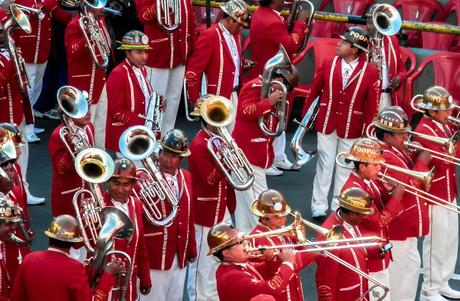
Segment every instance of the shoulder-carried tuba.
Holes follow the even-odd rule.
[[[156,142],[154,134],[150,129],[144,126],[133,126],[124,131],[119,140],[119,148],[121,153],[130,160],[141,160],[145,168],[138,168],[138,171],[144,172],[147,176],[147,181],[139,181],[141,190],[139,194],[135,193],[137,197],[141,200],[144,206],[144,212],[145,216],[150,223],[157,226],[163,226],[167,227],[171,225],[177,213],[177,209],[179,201],[164,178],[160,170],[150,156],[154,152]],[[158,203],[165,200],[171,204],[172,210],[170,214],[165,217]]]

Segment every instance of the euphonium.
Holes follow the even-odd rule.
[[[209,95],[204,98],[200,108],[200,113],[205,122],[210,125],[217,128],[217,134],[204,129],[211,137],[207,143],[207,147],[212,156],[222,171],[232,187],[237,190],[246,190],[254,183],[254,172],[251,165],[242,151],[227,131],[226,126],[235,120],[235,108],[229,100],[220,96]]]
[[[286,98],[288,90],[286,86],[283,82],[276,80],[272,80],[269,85],[270,85],[270,93],[277,90],[274,86],[278,84],[281,88],[281,92],[285,93],[281,100],[278,101],[275,105],[275,112],[263,116],[258,119],[259,126],[265,135],[271,137],[275,137],[280,136],[285,129],[286,128],[288,103],[287,98]],[[267,127],[267,123],[270,123],[270,120],[266,120],[273,117],[278,119],[278,124],[276,130],[273,131]]]
[[[74,159],[80,151],[90,147],[90,145],[86,138],[82,135],[81,130],[75,124],[73,120],[84,117],[88,111],[88,104],[86,95],[78,89],[72,86],[62,86],[57,93],[57,102],[60,108],[64,112],[62,119],[64,126],[59,130],[59,135],[63,143]]]
[[[182,5],[181,0],[156,0],[156,11],[157,21],[160,27],[167,32],[171,32],[177,29],[180,24],[182,19],[181,6]]]
[[[93,288],[96,284],[98,279],[103,270],[105,265],[110,259],[110,257],[116,256],[123,257],[125,263],[128,267],[125,273],[118,280],[118,284],[113,287],[112,291],[119,291],[118,298],[114,296],[118,294],[112,292],[112,296],[111,300],[125,300],[126,289],[130,279],[133,269],[132,259],[128,254],[122,251],[113,250],[115,238],[129,240],[132,238],[134,228],[131,219],[124,213],[120,210],[114,207],[104,207],[101,212],[101,216],[103,223],[98,234],[98,238],[96,244],[93,257],[89,259],[89,282]]]
[[[312,2],[305,0],[294,0],[291,6],[287,23],[288,25],[288,32],[292,32],[296,21],[298,20],[299,14],[303,11],[308,11],[308,18],[305,22],[307,26],[307,31],[303,40],[301,46],[296,53],[300,53],[304,49],[307,44],[310,34],[312,30],[313,21],[313,17],[315,12],[315,8]]]
[[[153,91],[150,96],[148,111],[146,116],[139,114],[138,117],[145,119],[145,126],[153,131],[154,137],[158,137],[161,132],[161,128],[163,121],[164,112],[160,110],[161,102],[161,97],[159,93]]]
[[[158,226],[170,226],[174,219],[177,213],[178,200],[155,163],[150,156],[153,152],[155,147],[155,137],[153,132],[145,126],[133,126],[124,131],[119,140],[119,148],[121,153],[130,160],[141,160],[145,168],[139,168],[138,171],[143,171],[146,175],[148,180],[139,182],[141,189],[139,195],[135,193],[143,203],[144,213],[148,221],[152,224]],[[158,204],[162,201],[166,201],[171,204],[172,210],[169,215],[164,216],[161,209]]]
[[[89,189],[82,188],[74,194],[72,202],[84,241],[85,245],[90,252],[94,252],[94,247],[98,238],[98,232],[102,225],[100,216],[104,203],[102,193],[98,185],[110,179],[114,171],[114,163],[110,155],[101,149],[93,148],[88,148],[78,153],[75,159],[75,169],[77,173],[82,179],[88,183]]]

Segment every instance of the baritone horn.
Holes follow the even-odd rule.
[[[83,150],[76,156],[74,165],[77,173],[89,186],[89,189],[83,188],[79,190],[74,194],[72,202],[84,241],[85,246],[90,252],[94,252],[94,247],[97,241],[99,229],[102,227],[101,216],[100,216],[104,203],[102,193],[98,184],[105,182],[111,178],[114,171],[114,163],[110,155],[101,149],[93,148],[88,148]]]
[[[147,176],[147,181],[139,181],[140,189],[140,193],[134,192],[138,198],[142,201],[144,209],[144,213],[148,221],[152,224],[158,226],[163,226],[167,227],[171,225],[177,213],[177,209],[179,201],[164,178],[162,174],[157,166],[150,156],[154,151],[156,143],[154,133],[148,128],[144,126],[132,126],[124,131],[119,140],[119,148],[121,153],[127,158],[135,161],[140,159],[145,167],[136,169],[142,172]],[[163,201],[169,202],[173,210],[168,215],[164,214],[160,206]]]
[[[266,136],[271,137],[275,137],[280,136],[286,127],[287,121],[287,116],[288,104],[287,97],[288,89],[286,85],[282,82],[278,80],[271,80],[269,84],[270,88],[269,89],[270,93],[279,90],[283,93],[283,97],[275,104],[275,112],[271,112],[268,114],[261,116],[258,120],[259,126],[262,131]],[[277,128],[274,130],[269,129],[266,125],[271,123],[271,118],[277,119],[278,121]],[[280,89],[276,88],[278,85]],[[268,95],[264,96],[267,97]]]
[[[301,12],[305,10],[308,14],[308,17],[305,22],[307,26],[307,31],[299,49],[298,48],[297,54],[300,54],[307,44],[310,34],[312,30],[313,21],[313,17],[315,12],[315,8],[312,2],[305,0],[294,0],[291,6],[287,23],[288,25],[288,31],[291,32],[294,28],[295,23],[298,19]]]
[[[223,173],[233,188],[242,191],[247,189],[254,183],[254,170],[241,149],[237,145],[234,140],[227,131],[226,127],[235,120],[236,113],[233,104],[227,99],[221,96],[209,95],[202,98],[200,109],[200,113],[205,122],[210,125],[217,128],[217,133],[213,133],[203,127],[205,131],[209,134],[210,138],[207,143],[208,150]]]
[[[171,32],[177,29],[180,24],[182,19],[181,6],[182,5],[181,0],[156,0],[156,11],[157,21],[159,25],[163,30],[167,32]]]

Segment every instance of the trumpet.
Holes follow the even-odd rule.
[[[260,128],[265,135],[269,137],[275,137],[280,136],[285,129],[286,128],[287,118],[288,102],[286,97],[288,89],[284,83],[280,81],[276,80],[272,80],[269,84],[270,86],[269,91],[273,92],[273,91],[277,90],[273,85],[279,85],[284,95],[281,100],[276,103],[275,108],[275,112],[270,112],[269,114],[259,117],[258,122]],[[266,126],[271,123],[271,118],[278,119],[278,124],[276,130],[273,131]],[[262,97],[269,96],[266,95]]]
[[[88,183],[89,189],[82,188],[75,193],[73,197],[72,202],[84,241],[85,246],[90,252],[94,252],[94,246],[97,242],[99,229],[102,227],[101,214],[104,203],[102,193],[98,184],[105,182],[110,179],[114,171],[114,163],[110,155],[101,149],[93,148],[88,148],[79,152],[75,160],[75,169],[77,173],[82,179]]]
[[[102,209],[101,213],[103,224],[98,234],[98,238],[93,257],[89,259],[87,263],[89,266],[89,281],[92,287],[96,285],[98,278],[99,278],[108,259],[113,256],[120,256],[124,262],[128,267],[127,271],[117,279],[118,284],[111,291],[119,291],[119,297],[115,297],[116,294],[112,293],[112,297],[111,300],[125,300],[126,291],[133,269],[133,263],[131,258],[126,252],[115,250],[113,250],[115,238],[119,239],[130,240],[132,237],[134,229],[131,219],[124,213],[120,210],[114,207],[106,207]]]
[[[378,175],[379,179],[383,182],[389,184],[395,183],[403,186],[405,191],[406,192],[424,200],[432,204],[437,205],[446,209],[454,212],[460,215],[460,206],[443,199],[411,185],[407,183],[397,179],[391,176],[379,172]],[[424,185],[425,189],[429,190],[434,173],[434,167],[429,171],[424,172],[414,171],[384,163],[381,163],[382,166],[388,169],[401,173],[410,177],[415,180],[420,182]],[[354,169],[345,163],[341,162],[340,158],[342,158],[345,153],[343,152],[337,155],[336,160],[337,165],[343,168],[350,169]]]
[[[164,178],[160,170],[153,161],[150,156],[153,152],[155,147],[155,137],[153,132],[148,128],[144,126],[133,126],[124,131],[119,140],[119,148],[121,153],[126,157],[132,160],[141,160],[145,168],[139,168],[138,171],[144,172],[147,176],[147,181],[140,181],[140,185],[141,189],[139,195],[134,191],[135,195],[142,201],[144,209],[144,213],[148,221],[152,224],[158,226],[163,226],[167,227],[171,225],[177,213],[177,209],[179,201]],[[164,215],[158,204],[158,202],[166,201],[171,204],[172,210],[169,215]]]
[[[62,118],[64,126],[59,130],[59,135],[63,143],[74,159],[79,152],[90,147],[90,145],[86,138],[85,138],[72,120],[84,117],[88,111],[88,104],[86,95],[78,89],[72,86],[62,86],[57,93],[57,102],[60,108],[64,113]]]
[[[423,95],[421,94],[417,94],[411,99],[410,104],[412,109],[418,112],[423,113],[424,113],[424,110],[419,107],[418,104],[423,98]],[[457,118],[452,116],[448,116],[448,121],[455,126],[460,126],[460,118]],[[460,106],[455,104],[453,106],[454,109],[459,110],[460,110]]]
[[[200,107],[200,112],[202,117],[206,123],[217,128],[217,135],[203,128],[209,134],[210,138],[207,143],[208,150],[224,174],[230,184],[234,189],[243,191],[249,188],[254,183],[254,170],[241,149],[237,145],[226,129],[229,124],[235,120],[235,109],[231,102],[222,97],[216,96],[207,96]]]

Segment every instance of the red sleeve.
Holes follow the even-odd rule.
[[[108,297],[111,290],[115,283],[115,281],[113,277],[108,273],[104,271],[101,275],[97,284],[92,291],[91,296],[91,301],[105,301],[109,300]]]
[[[193,200],[194,200],[192,184],[192,178],[190,173],[188,173],[186,184],[189,190],[190,196],[190,203],[189,201],[190,209],[190,213],[189,224],[188,226],[190,230],[188,240],[189,238],[188,251],[187,249],[188,258],[196,258],[197,256],[197,251],[195,233],[195,219],[194,204]]]
[[[140,281],[140,287],[151,287],[151,281],[149,267],[149,260],[146,246],[144,236],[143,222],[142,219],[143,213],[143,209],[142,204],[140,200],[136,200],[137,214],[136,212],[139,227],[138,228],[138,248],[136,256],[137,262],[137,276]]]
[[[286,25],[284,23],[278,22],[274,23],[270,30],[270,35],[278,40],[280,44],[282,44],[290,57],[292,57],[297,51],[301,45],[301,43],[305,36],[307,27],[306,23],[301,21],[296,21],[293,30],[291,34],[288,33]]]
[[[196,176],[204,181],[206,185],[212,186],[216,185],[225,177],[221,170],[217,165],[215,161],[212,157],[207,148],[207,143],[204,139],[198,142],[192,151],[194,159],[193,160],[199,164],[198,168],[194,169],[199,173]]]
[[[57,174],[66,174],[74,170],[74,161],[67,149],[64,145],[58,133],[53,132],[50,138],[49,147],[50,155],[52,163],[53,168]]]
[[[137,9],[138,18],[141,23],[145,24],[151,22],[157,22],[156,19],[156,2],[157,0],[152,1],[150,0],[135,0],[135,4]]]
[[[188,10],[189,20],[188,25],[189,23],[190,42],[190,49],[194,49],[195,48],[195,44],[197,40],[196,19],[197,21],[195,14],[193,6],[191,0],[188,3],[187,1],[188,6]]]
[[[66,49],[67,57],[68,61],[72,61],[80,57],[88,54],[89,50],[85,39],[79,26],[79,15],[73,18],[66,28],[65,35],[65,39],[64,41]]]
[[[13,62],[11,60],[7,60],[4,56],[3,58],[2,56],[1,61],[3,63],[3,67],[0,70],[0,86],[4,86],[11,81],[16,79],[12,78],[15,76],[16,72]]]
[[[322,93],[323,89],[324,81],[324,77],[328,72],[328,68],[330,68],[331,64],[331,60],[326,60],[320,67],[317,72],[317,73],[312,82],[310,85],[310,91],[308,96],[306,97],[307,107],[310,107],[314,100]],[[333,72],[333,70],[330,71]]]
[[[51,12],[57,8],[58,7],[57,2],[56,0],[45,0],[44,2],[40,2],[40,3],[36,5],[41,6],[45,8],[46,12]]]
[[[239,99],[239,109],[242,113],[241,116],[243,119],[252,120],[256,119],[273,111],[274,110],[270,103],[268,98],[260,99],[260,89],[253,88],[251,82],[250,82],[244,86],[240,94]]]

